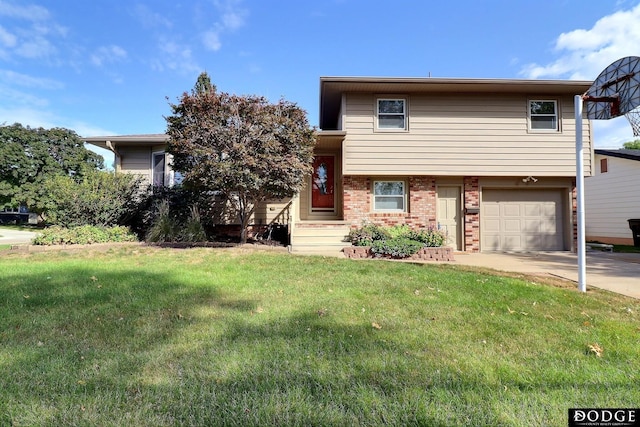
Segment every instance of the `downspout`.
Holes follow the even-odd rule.
[[[114,153],[114,166],[116,173],[121,172],[121,157],[120,153],[116,150],[111,141],[107,140],[106,142],[106,146],[110,151]]]

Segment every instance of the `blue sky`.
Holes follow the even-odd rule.
[[[310,124],[317,125],[319,76],[459,77],[482,78],[593,79],[609,64],[622,57],[640,54],[640,0],[463,0],[453,1],[399,0],[392,2],[377,0],[132,0],[0,0],[0,124],[19,123],[33,127],[66,127],[84,136],[162,133],[167,128],[163,116],[170,114],[169,101],[175,102],[182,92],[191,90],[200,71],[207,71],[220,91],[262,95],[276,102],[281,96],[307,110]],[[619,147],[623,142],[634,139],[625,117],[595,123],[595,145],[599,148]]]

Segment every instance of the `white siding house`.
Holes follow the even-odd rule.
[[[640,218],[640,155],[640,150],[611,150],[595,149],[595,174],[585,180],[585,187],[586,237],[587,241],[596,241],[613,244],[633,244],[633,237],[627,220]]]

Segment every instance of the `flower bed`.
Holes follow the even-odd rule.
[[[405,259],[412,260],[435,261],[454,261],[453,249],[449,247],[426,247],[421,249],[415,254],[407,258],[402,258]],[[350,246],[343,249],[344,254],[348,258],[353,259],[376,258],[376,257],[371,251],[369,246]]]

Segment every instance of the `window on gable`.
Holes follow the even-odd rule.
[[[603,158],[601,159],[600,160],[600,173],[607,173],[608,171],[608,160],[607,158]]]
[[[554,131],[559,131],[559,124],[557,108],[557,102],[554,100],[529,100],[529,126],[531,130]]]
[[[374,181],[373,207],[375,211],[399,211],[401,212],[406,210],[406,195],[405,191],[406,187],[404,181]]]
[[[406,99],[400,98],[381,98],[377,100],[377,128],[383,130],[407,130],[407,124]]]

